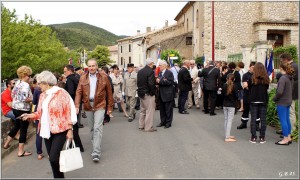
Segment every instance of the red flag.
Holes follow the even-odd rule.
[[[161,50],[159,46],[157,54],[158,60],[156,66],[156,70],[155,75],[157,78],[160,71],[159,62],[160,62]]]

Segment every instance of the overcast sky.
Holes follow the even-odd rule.
[[[36,20],[40,20],[41,23],[45,25],[66,23],[71,22],[84,22],[95,26],[100,27],[117,35],[125,35],[132,36],[136,34],[137,30],[141,30],[141,33],[145,33],[147,25],[153,29],[159,29],[163,27],[166,19],[170,25],[175,24],[174,18],[184,6],[187,3],[182,1],[180,2],[2,2],[5,7],[11,10],[15,9],[19,19],[23,19],[25,14],[31,15]]]

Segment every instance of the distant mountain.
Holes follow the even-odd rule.
[[[72,23],[57,24],[47,25],[53,30],[57,33],[57,37],[64,45],[70,49],[77,49],[81,47],[87,48],[89,50],[93,50],[96,46],[97,45],[102,45],[109,46],[117,44],[117,40],[124,38],[129,36],[121,35],[123,36],[118,36],[104,29],[95,26],[80,22],[70,22]]]

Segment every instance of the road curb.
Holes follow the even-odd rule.
[[[6,149],[5,150],[2,146],[1,151],[1,159],[2,159],[8,155],[13,151],[18,148],[18,140],[13,140],[10,144],[10,148]],[[27,142],[24,144],[28,144],[27,143],[30,139],[31,138],[34,136],[36,131],[34,127],[30,127],[29,129],[28,127],[27,138]]]

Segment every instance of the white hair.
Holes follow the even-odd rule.
[[[159,63],[159,65],[163,65],[167,66],[168,64],[165,60],[161,60]]]
[[[152,58],[147,58],[146,61],[146,65],[148,65],[155,62],[153,60]]]
[[[57,79],[53,74],[52,72],[48,71],[42,71],[36,78],[38,83],[44,82],[52,86],[57,84]]]

